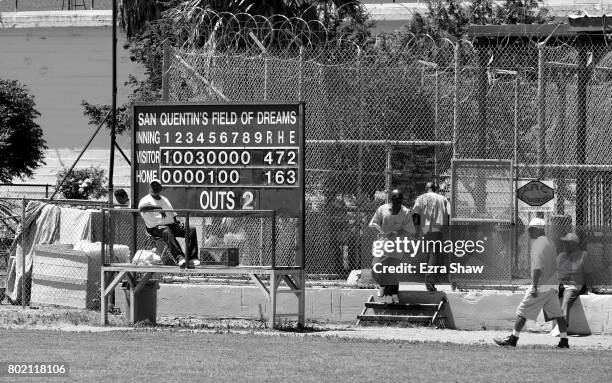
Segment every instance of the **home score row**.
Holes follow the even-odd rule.
[[[304,121],[303,104],[199,104],[171,105],[148,104],[134,106],[133,153],[133,165],[134,199],[146,195],[149,181],[158,178],[164,186],[164,192],[175,208],[204,209],[274,209],[285,215],[296,216],[303,189],[303,127]]]

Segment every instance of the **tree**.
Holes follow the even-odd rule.
[[[88,199],[92,198],[97,199],[106,196],[108,192],[105,186],[108,180],[103,169],[99,167],[91,167],[89,168],[79,168],[73,169],[69,177],[61,186],[59,190],[63,197],[67,199]],[[68,168],[61,168],[57,175],[56,188],[64,178],[70,169]]]
[[[414,34],[425,33],[435,38],[444,37],[450,37],[460,38],[466,35],[469,25],[482,25],[491,24],[495,25],[508,24],[540,24],[548,22],[552,19],[547,8],[541,6],[542,0],[506,0],[502,3],[486,0],[475,0],[467,3],[456,0],[427,0],[427,11],[423,14],[417,12],[404,29]]]
[[[44,152],[47,148],[42,129],[34,120],[41,115],[35,108],[34,98],[28,91],[26,87],[13,80],[0,80],[0,153],[0,183],[11,183],[14,178],[22,178],[31,177],[35,169],[44,164]]]
[[[130,50],[130,59],[145,66],[145,78],[140,81],[132,76],[124,85],[132,87],[133,91],[127,103],[117,107],[117,133],[122,134],[130,130],[131,106],[135,103],[161,100],[163,44],[166,40],[173,46],[182,46],[188,44],[194,47],[201,47],[206,40],[204,24],[209,25],[221,12],[266,16],[281,14],[288,18],[300,16],[306,20],[317,20],[328,29],[351,40],[365,41],[369,36],[368,28],[371,24],[366,13],[359,2],[352,0],[335,0],[331,1],[315,0],[270,0],[266,1],[248,0],[191,0],[187,1],[175,0],[122,0],[119,5],[119,22],[130,43],[123,47]],[[109,112],[112,106],[105,104],[92,104],[85,100],[81,100],[85,115],[89,117],[90,124],[97,125],[103,123],[110,129],[112,120]]]

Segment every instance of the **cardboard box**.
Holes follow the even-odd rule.
[[[100,308],[100,268],[101,260],[99,254],[89,254],[85,252],[73,250],[65,245],[44,244],[46,245],[35,245],[32,270],[32,281],[31,304],[55,305],[94,310]]]
[[[240,262],[239,257],[239,249],[231,247],[201,247],[200,250],[200,261],[202,265],[213,265],[234,266],[238,266]]]

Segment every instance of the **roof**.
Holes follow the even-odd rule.
[[[582,35],[597,36],[605,37],[608,34],[612,34],[612,15],[592,16],[584,15],[586,16],[568,16],[567,23],[533,24],[482,25],[472,25],[468,27],[468,36],[475,39],[484,38],[514,37],[519,38],[546,38],[550,36],[559,38],[568,37],[574,37]]]

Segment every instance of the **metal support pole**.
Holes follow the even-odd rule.
[[[588,67],[588,49],[584,42],[581,42],[578,51],[578,62],[577,95],[577,116],[576,139],[576,161],[578,165],[586,163],[586,153],[587,137],[586,133],[587,127],[587,87],[590,75]],[[587,195],[587,184],[588,182],[585,178],[586,172],[580,168],[577,173],[576,188],[576,224],[579,228],[586,223]]]
[[[434,114],[434,130],[435,140],[438,141],[439,139],[439,101],[440,97],[439,94],[439,73],[438,66],[436,66],[435,73],[435,91]],[[440,183],[439,176],[439,166],[438,162],[439,152],[439,147],[437,144],[434,148],[434,178],[437,185]]]
[[[389,195],[391,191],[392,183],[392,163],[391,159],[392,151],[390,144],[385,147],[386,153],[386,159],[385,182],[385,187],[386,193],[387,203],[389,203]]]
[[[303,46],[300,46],[299,70],[298,76],[298,101],[303,101],[304,71],[304,51]]]
[[[188,212],[186,213],[185,230],[185,260],[187,263],[186,265],[188,269],[189,267],[189,263],[191,254],[189,252],[190,246],[189,248],[190,242],[189,234],[190,228],[190,213]]]
[[[566,112],[567,108],[566,97],[567,89],[565,79],[562,77],[557,79],[557,87],[559,102],[560,115],[557,121],[557,128],[555,132],[556,142],[557,144],[555,149],[557,156],[556,161],[559,165],[564,162],[564,155],[566,142],[565,141],[566,119]],[[557,190],[556,215],[565,215],[565,196],[566,192],[565,179],[565,173],[561,170],[563,173],[557,176]]]
[[[168,39],[165,39],[163,45],[163,51],[162,74],[162,101],[169,101],[169,79],[170,57],[170,53],[171,49],[170,44]]]
[[[545,58],[545,44],[543,43],[538,44],[538,91],[537,89],[538,97],[538,114],[537,118],[538,124],[538,165],[540,166],[546,163],[546,148],[545,144],[546,130],[546,120],[545,122],[546,114],[545,110],[546,104],[546,81]],[[545,171],[540,167],[538,170],[538,178],[545,178]]]
[[[272,219],[271,232],[272,247],[271,250],[271,266],[273,270],[276,268],[276,247],[277,243],[276,234],[276,217],[275,213],[273,213],[271,219]]]
[[[514,101],[514,178],[514,186],[513,190],[514,200],[514,212],[513,216],[514,226],[513,241],[512,241],[514,249],[513,249],[512,253],[514,257],[513,270],[518,270],[518,260],[519,256],[518,239],[518,233],[517,229],[519,220],[518,205],[518,198],[517,193],[519,177],[518,158],[519,136],[519,119],[518,115],[519,103],[519,78],[518,71],[515,78]],[[511,277],[512,275],[512,269],[511,271]]]
[[[113,195],[114,187],[113,183],[114,169],[114,159],[116,135],[116,113],[117,91],[117,51],[116,47],[117,43],[117,0],[113,0],[112,19],[112,96],[111,117],[112,115],[111,124],[111,139],[109,173],[108,189],[109,197],[108,203],[109,207],[113,207]]]
[[[459,55],[460,51],[461,41],[458,41],[454,48],[454,59],[455,63],[454,72],[454,81],[453,118],[453,122],[452,155],[453,159],[457,158],[457,143],[459,120],[459,86],[460,76],[459,78],[460,65],[459,61],[460,59]],[[455,187],[452,184],[451,187]]]
[[[267,102],[268,96],[268,60],[267,56],[264,51],[264,82],[263,87],[264,85],[263,94],[263,100]]]
[[[26,309],[26,251],[25,247],[26,241],[26,206],[25,197],[22,197],[22,229],[21,233],[22,233],[21,243],[22,249],[22,260],[21,265],[22,269],[21,288],[21,294],[22,308]]]

